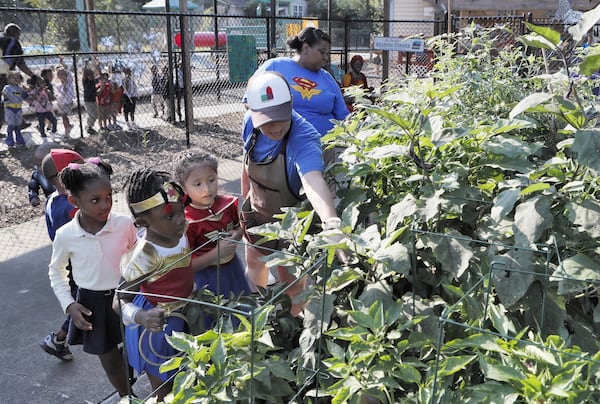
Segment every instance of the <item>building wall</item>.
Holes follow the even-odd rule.
[[[391,20],[408,21],[430,21],[435,19],[435,6],[432,5],[430,1],[420,0],[391,0],[392,13]],[[433,24],[427,24],[425,29],[422,25],[418,26],[410,24],[395,24],[393,31],[393,36],[406,36],[418,34],[422,34],[426,36],[431,36],[434,34],[433,29]]]

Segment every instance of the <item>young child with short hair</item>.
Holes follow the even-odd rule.
[[[123,84],[123,112],[127,127],[130,129],[137,129],[137,126],[135,122],[135,111],[137,102],[138,94],[137,84],[133,75],[130,68],[126,67],[124,71],[125,76]]]
[[[65,136],[69,136],[73,126],[70,122],[69,115],[74,106],[75,92],[73,75],[69,69],[64,63],[63,57],[59,56],[60,64],[56,72],[56,76],[59,81],[56,87],[56,102],[58,114],[61,118],[63,123]]]
[[[49,154],[51,150],[60,148],[59,144],[52,142],[43,143],[36,148],[33,155],[35,162],[34,169],[28,184],[28,195],[31,206],[35,207],[40,205],[40,189],[41,189],[47,200],[51,194],[55,192],[56,188],[43,173],[42,166],[43,159]]]
[[[45,130],[45,121],[48,120],[51,124],[50,140],[55,141],[60,141],[60,137],[56,134],[57,128],[57,120],[52,111],[52,104],[49,98],[45,83],[40,76],[32,75],[28,81],[29,86],[28,95],[28,101],[35,111],[38,119],[40,133],[42,138],[46,138],[47,136]]]
[[[21,128],[23,121],[22,105],[27,96],[26,90],[21,86],[22,78],[21,73],[10,71],[7,76],[8,84],[3,87],[1,95],[4,107],[4,115],[7,126],[7,136],[5,142],[9,148],[13,148],[17,146],[25,146],[26,142],[21,133]]]
[[[47,198],[45,206],[45,218],[49,237],[53,242],[57,230],[67,223],[71,221],[78,209],[70,203],[67,196],[67,191],[58,179],[58,175],[69,163],[83,163],[84,161],[81,155],[73,150],[67,149],[61,149],[57,147],[51,149],[44,157],[40,165],[43,174],[56,190]],[[67,315],[61,326],[54,332],[50,332],[39,344],[42,349],[47,353],[54,356],[63,361],[70,361],[73,357],[67,342],[67,338],[70,322],[70,316]],[[69,284],[72,297],[75,299],[77,295],[77,286],[74,281],[72,275],[72,269],[70,263],[65,267],[69,272]]]
[[[130,217],[119,214],[111,213],[113,192],[110,180],[112,169],[110,165],[97,158],[82,164],[70,163],[57,175],[68,192],[68,201],[79,209],[72,220],[57,230],[53,245],[52,255],[49,266],[49,276],[52,288],[64,312],[70,315],[71,322],[68,334],[69,345],[83,344],[83,350],[88,353],[97,355],[110,382],[121,396],[129,395],[129,385],[125,370],[125,363],[117,345],[122,341],[119,315],[112,310],[113,297],[120,278],[119,264],[120,258],[136,242],[136,230]],[[79,288],[76,300],[71,294],[67,266],[70,260],[73,278]]]
[[[145,371],[153,389],[158,391],[158,401],[162,401],[172,388],[172,377],[176,372],[161,373],[159,367],[166,361],[180,352],[168,344],[165,337],[174,331],[189,332],[189,328],[185,318],[180,314],[186,303],[176,298],[191,298],[193,290],[193,272],[191,268],[191,255],[185,232],[186,228],[182,189],[172,181],[169,173],[144,169],[134,172],[127,180],[126,192],[128,205],[133,216],[137,227],[143,230],[138,233],[138,241],[133,249],[123,256],[121,262],[121,283],[112,308],[120,314],[125,325],[125,343],[130,365],[139,373]],[[127,291],[142,293],[133,295]]]
[[[165,106],[165,101],[164,94],[166,90],[158,67],[155,63],[154,65],[152,65],[150,70],[152,75],[151,82],[152,87],[151,102],[154,112],[153,117],[158,119],[159,115],[160,110],[160,118],[164,118]]]
[[[123,96],[124,92],[123,83],[123,79],[121,73],[117,69],[113,68],[112,73],[109,79],[111,86],[111,111],[109,117],[109,123],[108,128],[111,130],[121,130],[122,128],[117,122],[117,117],[121,112],[123,104]]]
[[[189,203],[185,208],[185,213],[188,223],[187,236],[194,254],[192,261],[192,267],[195,271],[194,280],[198,290],[205,288],[217,295],[221,295],[228,298],[232,295],[250,294],[251,290],[245,277],[244,265],[235,252],[242,237],[238,209],[238,198],[231,195],[222,194],[218,192],[218,161],[214,156],[204,153],[195,153],[186,151],[179,156],[175,174],[184,191],[189,199]],[[218,234],[227,234],[227,238],[218,240]]]
[[[92,135],[97,133],[94,127],[95,123],[98,118],[98,107],[96,103],[96,87],[98,80],[96,77],[98,70],[95,65],[90,65],[88,61],[86,61],[83,68],[82,77],[83,96],[85,108],[87,113],[86,130],[89,135]]]
[[[112,86],[108,80],[109,76],[106,72],[100,74],[98,83],[96,85],[96,101],[98,112],[98,116],[99,124],[101,131],[107,132],[108,130],[109,120],[111,112],[112,106],[111,102],[112,96]]]
[[[53,80],[54,77],[52,68],[45,68],[40,71],[40,76],[44,81],[49,99],[51,103],[57,100],[55,96]],[[51,131],[51,122],[47,121],[46,130]]]

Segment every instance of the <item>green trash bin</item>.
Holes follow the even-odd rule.
[[[256,38],[252,35],[228,35],[227,40],[228,63],[229,69],[229,79],[231,83],[238,83],[247,82],[248,80],[256,70],[258,60],[256,48]]]

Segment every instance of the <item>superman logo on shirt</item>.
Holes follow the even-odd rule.
[[[301,94],[302,99],[310,100],[314,95],[320,94],[323,90],[316,89],[317,83],[311,80],[304,78],[298,77],[294,77],[293,80],[298,85],[292,85],[291,88],[295,90]]]

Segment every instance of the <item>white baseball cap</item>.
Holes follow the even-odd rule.
[[[292,108],[292,100],[290,90],[287,81],[278,73],[270,71],[255,74],[250,80],[246,92],[247,105],[251,112],[251,117],[254,128],[258,128],[263,125],[272,122],[281,122],[291,120]]]

